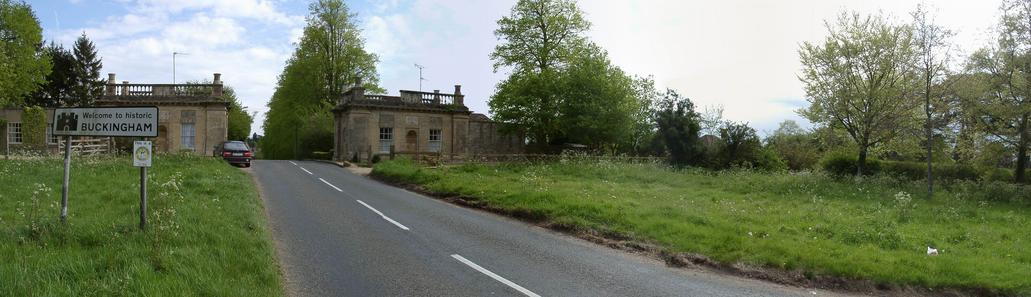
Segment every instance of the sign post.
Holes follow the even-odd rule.
[[[70,177],[71,149],[71,136],[65,136],[64,161],[64,173],[62,189],[61,211],[60,215],[60,219],[62,223],[66,222],[67,214],[68,193],[69,189]]]
[[[61,214],[61,221],[65,222],[67,218],[67,208],[70,178],[71,150],[71,136],[143,137],[158,137],[159,112],[157,107],[148,107],[77,108],[57,108],[54,112],[54,120],[51,129],[53,136],[65,136],[64,167],[64,179],[62,189]],[[142,141],[145,145],[145,160],[140,158],[141,163],[137,163],[137,147],[135,143],[133,152],[134,166],[141,167],[141,200],[140,227],[144,229],[146,222],[146,168],[151,166],[152,148],[150,141]]]
[[[140,230],[146,230],[147,187],[147,168],[152,165],[152,158],[153,154],[152,149],[152,143],[149,141],[135,141],[132,155],[133,157],[133,166],[140,168]]]

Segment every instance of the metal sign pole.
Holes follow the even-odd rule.
[[[141,198],[140,207],[140,230],[146,230],[147,218],[146,219],[147,201],[147,167],[140,167],[140,187],[141,191],[140,194]]]
[[[140,167],[140,230],[146,231],[147,219],[147,167],[151,166],[153,154],[151,142],[146,140],[139,140],[134,142],[132,154],[133,156],[133,166]],[[142,139],[148,139],[146,138],[139,138]]]
[[[69,190],[70,176],[71,150],[71,136],[65,136],[64,164],[64,174],[62,190],[61,208],[60,219],[62,223],[66,222],[67,216],[67,207]]]

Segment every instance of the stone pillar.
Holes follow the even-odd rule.
[[[460,106],[464,106],[464,96],[461,92],[461,85],[455,85],[454,101],[453,104],[456,105]]]
[[[109,73],[108,75],[108,79],[105,86],[105,95],[108,96],[114,96],[116,92],[116,77],[115,73]]]
[[[214,78],[213,82],[214,86],[212,90],[212,96],[217,98],[222,96],[223,92],[223,88],[221,78],[221,74],[219,73],[214,73]]]
[[[361,77],[356,77],[355,80],[354,87],[350,90],[351,100],[365,100],[365,91]]]
[[[122,85],[122,90],[121,92],[123,96],[125,96],[129,95],[129,88],[128,86],[129,82],[127,81],[122,81],[123,87]]]
[[[440,104],[440,90],[434,90],[433,101],[434,104]]]

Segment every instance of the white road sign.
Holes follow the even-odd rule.
[[[134,141],[133,152],[133,167],[151,167],[153,154],[152,147],[152,143],[149,141]]]
[[[107,136],[130,137],[158,137],[158,122],[159,112],[157,107],[113,107],[111,108],[57,108],[54,112],[54,118],[52,130],[54,136]]]

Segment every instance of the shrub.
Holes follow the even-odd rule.
[[[755,161],[755,167],[762,170],[779,172],[780,171],[785,171],[789,169],[787,162],[779,156],[776,152],[771,149],[767,149],[763,148],[765,149],[760,149],[757,157]]]
[[[827,153],[820,161],[820,167],[825,171],[831,174],[839,176],[846,176],[855,175],[858,169],[858,158],[853,152],[842,150],[837,150]],[[881,161],[872,158],[867,160],[866,169],[865,167],[864,175],[872,175],[881,171]]]
[[[22,147],[26,150],[37,152],[43,152],[46,148],[46,135],[47,128],[45,111],[41,107],[35,106],[37,107],[26,107],[22,116],[22,122],[21,127],[23,143]]]
[[[898,177],[913,180],[926,179],[927,164],[922,162],[888,161],[881,161],[882,172]],[[933,166],[934,179],[951,180],[978,180],[980,177],[978,170],[972,166],[964,164],[953,164],[935,163]]]

